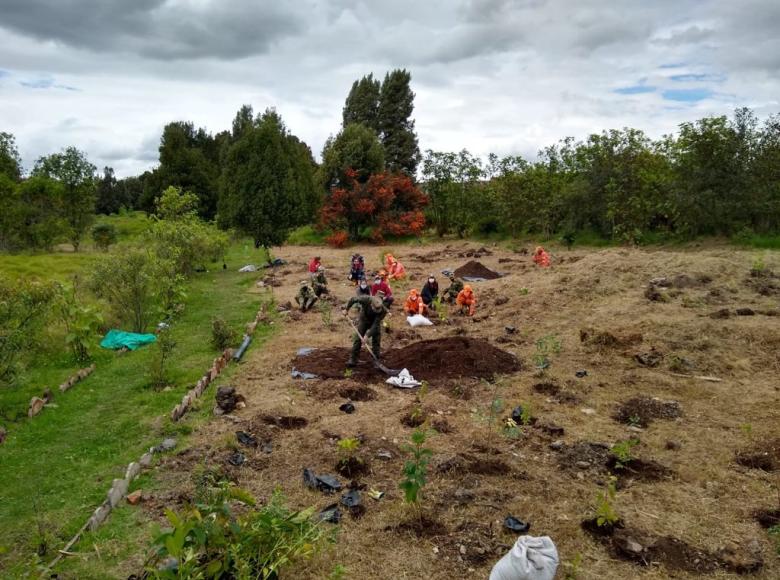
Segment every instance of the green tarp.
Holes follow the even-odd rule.
[[[111,329],[104,337],[100,344],[101,348],[112,349],[119,349],[125,347],[131,350],[135,350],[141,346],[155,342],[157,337],[153,334],[142,334],[127,332],[115,329]]]

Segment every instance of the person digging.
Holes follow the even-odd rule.
[[[343,315],[349,319],[348,314],[351,308],[356,305],[361,306],[352,348],[351,355],[346,364],[348,368],[357,366],[360,351],[363,341],[371,337],[371,350],[377,364],[381,355],[381,338],[382,322],[388,311],[380,294],[373,296],[356,296],[351,298],[342,310]]]
[[[295,298],[295,300],[298,305],[301,312],[305,312],[313,307],[317,300],[318,299],[313,290],[309,287],[308,282],[302,280],[299,291]]]

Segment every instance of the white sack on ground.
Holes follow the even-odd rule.
[[[415,380],[408,370],[404,368],[398,375],[399,376],[391,377],[385,381],[387,383],[397,387],[404,388],[411,388],[422,385],[420,382]]]
[[[418,315],[408,316],[407,320],[411,327],[425,326],[429,326],[434,324],[430,320],[421,314],[416,314]]]
[[[553,580],[557,569],[559,560],[557,550],[552,540],[548,536],[536,537],[528,535],[524,535],[519,537],[511,550],[500,559],[492,569],[489,580]]]

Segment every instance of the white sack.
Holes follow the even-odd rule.
[[[386,383],[390,384],[397,387],[404,388],[411,388],[422,385],[420,382],[415,380],[408,370],[404,368],[396,377],[391,377],[386,380]]]
[[[429,326],[434,324],[430,320],[421,314],[416,314],[418,315],[408,316],[407,320],[411,327],[425,326]]]
[[[552,540],[548,536],[536,537],[528,535],[523,535],[518,538],[512,549],[499,560],[492,569],[489,580],[553,580],[557,569],[559,560],[557,550]]]

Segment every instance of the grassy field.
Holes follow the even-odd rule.
[[[203,410],[174,425],[166,416],[182,395],[203,374],[216,354],[210,343],[212,317],[220,316],[240,332],[258,309],[262,296],[253,291],[255,278],[236,272],[242,264],[260,261],[250,244],[234,244],[226,258],[230,268],[196,275],[189,284],[186,309],[171,328],[176,345],[171,365],[171,377],[176,387],[159,393],[149,388],[148,368],[153,346],[125,354],[95,350],[96,372],[63,395],[55,388],[78,368],[61,347],[61,337],[55,329],[49,332],[38,356],[29,359],[17,387],[0,392],[0,407],[9,436],[0,449],[0,506],[0,576],[16,578],[39,562],[35,552],[46,551],[41,560],[48,563],[103,499],[113,477],[122,477],[126,464],[167,435],[186,435],[210,410],[211,404],[204,401]],[[0,274],[15,277],[24,275],[65,281],[74,274],[82,274],[98,254],[85,252],[30,255],[0,256]],[[46,386],[55,392],[54,405],[31,420],[23,416],[30,396],[40,394]],[[138,235],[143,228],[137,215],[133,218],[112,218],[123,223],[125,239]],[[113,577],[107,570],[93,568],[79,571],[73,577]],[[258,327],[253,348],[264,342],[272,327]],[[75,548],[99,549],[99,539],[90,539]],[[120,511],[112,517],[112,527],[128,523]],[[79,567],[78,557],[63,564],[65,569]],[[131,524],[122,533],[123,537],[137,531]],[[213,398],[212,386],[203,399]],[[230,368],[220,380],[230,378]]]

